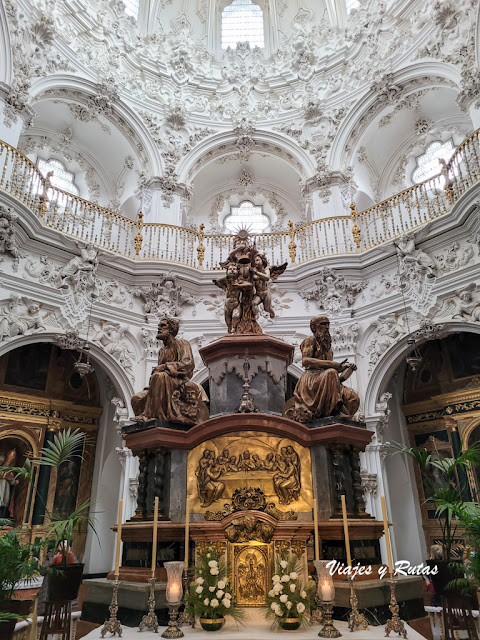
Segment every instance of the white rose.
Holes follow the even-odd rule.
[[[305,610],[305,604],[301,602],[299,602],[298,604],[297,602],[296,608],[298,613],[303,613]]]
[[[302,590],[300,594],[303,599],[306,599],[307,598],[307,594],[305,590]]]
[[[221,589],[225,589],[226,583],[225,581],[221,580],[218,583],[218,588]]]
[[[283,617],[283,613],[281,608],[278,604],[277,607],[275,611],[275,614],[279,617]]]
[[[211,603],[210,603],[213,608],[215,608],[219,606],[219,601],[215,598],[211,600]]]
[[[273,588],[273,589],[277,594],[283,591],[283,587],[281,583],[276,583]]]
[[[210,586],[209,589],[209,591],[213,593],[215,590],[216,589],[215,586]]]
[[[231,599],[232,598],[232,594],[227,592],[226,594],[225,592],[225,598]]]
[[[268,593],[268,594],[270,597],[274,597],[276,594],[275,590],[273,589],[271,589]]]
[[[196,588],[196,592],[197,594],[201,594],[203,591],[203,586],[199,586]]]
[[[216,560],[212,560],[208,562],[208,566],[211,567],[217,567],[218,563]]]
[[[222,601],[223,606],[226,608],[230,608],[231,604],[231,600],[226,598],[225,597]]]
[[[205,606],[209,606],[210,602],[211,601],[207,598],[205,598],[203,602],[203,603]]]
[[[290,590],[292,593],[295,592],[296,586],[294,583],[291,583],[290,586]]]
[[[271,604],[271,608],[274,612],[277,609],[278,605],[276,602],[272,602]]]
[[[272,582],[275,584],[280,582],[280,576],[277,574],[275,574],[272,578]]]
[[[223,597],[224,593],[224,591],[220,589],[216,593],[216,597],[220,599]]]
[[[204,578],[202,577],[198,577],[195,582],[197,583],[195,584],[202,585],[204,582]]]
[[[213,575],[217,575],[219,574],[219,570],[218,567],[212,567],[210,570],[210,574]]]
[[[283,560],[281,560],[280,563],[281,568],[284,569],[286,568],[288,564],[287,561]]]
[[[283,575],[281,578],[281,582],[285,582],[285,583],[290,581],[290,575]]]
[[[296,572],[292,572],[290,573],[290,577],[292,580],[296,580],[298,577],[298,573]]]
[[[282,594],[280,597],[280,601],[283,603],[287,602],[288,598],[289,597],[285,594]]]
[[[287,601],[286,606],[289,611],[292,607],[292,603],[291,601]]]

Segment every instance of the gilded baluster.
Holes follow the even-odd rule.
[[[289,253],[292,266],[296,264],[295,262],[296,254],[296,249],[297,247],[295,243],[295,231],[294,226],[292,221],[288,221],[289,233],[290,241],[288,245]]]
[[[135,257],[138,258],[142,247],[143,241],[143,237],[141,232],[143,225],[143,214],[141,211],[138,213],[137,224],[137,232],[134,238],[135,252]]]
[[[198,268],[203,270],[203,263],[205,254],[205,250],[204,241],[205,235],[204,233],[205,225],[202,223],[199,228],[198,237],[198,245],[197,249],[198,261]]]
[[[351,212],[351,216],[353,221],[352,233],[357,249],[360,249],[361,239],[361,232],[360,228],[357,223],[357,217],[356,206],[354,202],[351,202],[350,207]]]

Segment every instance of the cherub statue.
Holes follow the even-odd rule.
[[[455,311],[452,315],[453,318],[462,318],[471,321],[480,321],[480,295],[476,288],[474,283],[465,288],[457,291],[455,298],[447,301],[449,303],[453,303],[455,306]]]
[[[428,278],[432,278],[438,275],[438,265],[435,259],[423,250],[416,248],[414,235],[410,233],[401,236],[394,244],[396,248],[397,254],[400,258],[402,270],[407,271],[412,266],[418,270],[425,271]]]
[[[241,300],[242,292],[247,289],[252,289],[253,284],[240,276],[238,264],[232,263],[227,268],[227,272],[225,277],[218,280],[213,280],[214,284],[218,287],[224,290],[226,294],[224,308],[225,321],[228,329],[228,333],[235,333],[238,325],[242,316]]]
[[[273,266],[269,267],[267,259],[264,254],[258,254],[254,257],[252,271],[254,275],[253,277],[255,288],[255,294],[252,302],[254,311],[255,318],[257,318],[260,312],[259,305],[263,303],[263,310],[269,314],[271,318],[275,318],[275,313],[272,307],[272,297],[270,287],[270,283],[275,281],[286,269],[287,263],[277,266]]]
[[[90,288],[93,289],[95,285],[95,275],[98,265],[98,251],[91,242],[84,246],[77,243],[77,246],[80,251],[80,255],[72,258],[59,272],[60,288],[66,288],[71,287],[76,288],[79,286],[84,289]]]
[[[28,331],[44,331],[46,328],[43,322],[44,318],[40,318],[40,311],[41,305],[33,301],[26,297],[20,297],[15,294],[11,294],[10,299],[6,306],[0,312],[0,342],[4,341],[16,336],[23,335]]]

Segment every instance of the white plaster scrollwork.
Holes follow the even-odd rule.
[[[133,290],[133,295],[141,299],[143,306],[143,310],[145,314],[154,314],[159,317],[167,316],[176,317],[180,315],[182,310],[182,305],[195,305],[196,301],[193,296],[184,292],[181,286],[176,283],[176,278],[170,273],[166,274],[159,274],[158,279],[153,281],[148,287],[138,287]]]
[[[123,329],[119,323],[104,320],[93,323],[93,335],[92,342],[98,344],[120,364],[133,381],[134,373],[133,369],[134,361],[134,352],[127,342],[126,329]]]
[[[414,338],[417,340],[424,338],[428,340],[433,340],[443,338],[443,334],[444,324],[435,324],[432,319],[427,318],[423,318],[420,322],[420,328],[413,333]]]
[[[332,341],[332,348],[335,353],[347,351],[355,352],[356,347],[360,333],[360,326],[356,321],[354,323],[348,326],[344,326],[337,324],[330,325],[330,330]]]
[[[18,215],[11,208],[1,204],[0,207],[0,254],[11,255],[13,262],[12,268],[14,272],[18,271],[19,262],[20,258],[23,258],[27,255],[21,251],[15,227],[15,223],[18,219]],[[0,257],[0,262],[3,261],[3,257]]]
[[[436,315],[440,317],[450,316],[453,318],[459,318],[471,322],[480,322],[480,291],[478,287],[475,283],[471,284],[456,291],[453,297],[446,299]]]
[[[473,259],[474,255],[474,251],[471,243],[461,246],[458,241],[453,241],[444,254],[435,256],[440,266],[441,273],[445,273],[456,270],[470,263]]]
[[[416,246],[414,234],[410,233],[402,236],[394,243],[399,261],[399,283],[404,295],[409,297],[413,308],[420,313],[426,313],[433,305],[436,299],[433,295],[433,290],[436,279],[439,273],[439,266],[436,259],[424,250],[417,248]]]
[[[374,332],[371,334],[369,346],[367,347],[366,352],[369,356],[369,372],[372,372],[374,366],[388,349],[399,339],[407,334],[407,328],[405,318],[401,315],[397,313],[391,313],[384,316],[380,316],[378,320],[373,323],[376,328]]]
[[[299,291],[299,295],[306,301],[315,301],[317,308],[335,316],[339,315],[342,311],[353,306],[356,297],[361,291],[365,289],[368,283],[367,281],[359,282],[347,281],[343,275],[338,275],[331,269],[324,267],[318,271],[319,278],[315,280],[314,286],[308,289]]]
[[[377,423],[376,428],[376,435],[378,443],[383,443],[383,434],[388,425],[388,423],[391,413],[391,411],[388,406],[389,402],[393,395],[389,392],[384,392],[380,397],[375,407],[377,412],[381,412],[381,415]]]
[[[378,478],[377,474],[373,473],[369,473],[367,469],[361,468],[360,472],[361,480],[361,484],[364,494],[371,494],[373,498],[377,496],[378,484]]]
[[[129,422],[128,409],[125,405],[124,401],[118,397],[112,397],[111,402],[115,407],[115,412],[113,418],[114,423],[116,424],[117,432],[121,435],[121,431],[123,426],[128,422]],[[118,447],[117,450],[118,453]]]
[[[5,342],[12,338],[23,335],[45,331],[46,327],[45,320],[51,314],[47,313],[41,316],[40,312],[42,305],[26,297],[11,293],[8,301],[4,303],[0,310],[0,342]]]
[[[159,344],[156,337],[158,331],[154,330],[150,330],[144,327],[140,330],[140,340],[143,346],[144,356],[147,359],[156,359],[158,355],[159,349]]]
[[[62,349],[73,350],[79,350],[85,346],[85,340],[80,337],[78,329],[70,329],[65,331],[65,333],[56,335],[52,338],[52,342],[58,346]]]

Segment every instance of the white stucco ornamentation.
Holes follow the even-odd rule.
[[[18,271],[19,262],[20,258],[26,255],[20,248],[19,242],[15,226],[18,219],[18,216],[12,208],[0,205],[0,263],[4,260],[3,254],[9,255],[13,261],[12,267],[14,272]]]
[[[358,294],[367,286],[368,282],[359,282],[347,281],[343,275],[338,275],[331,269],[324,267],[319,270],[317,278],[313,287],[299,292],[300,297],[307,302],[314,301],[318,309],[322,310],[334,316],[338,316],[342,311],[352,307]]]
[[[0,310],[0,343],[15,337],[37,332],[46,331],[45,320],[49,313],[41,315],[41,304],[23,296],[11,293],[8,302],[4,302]]]

